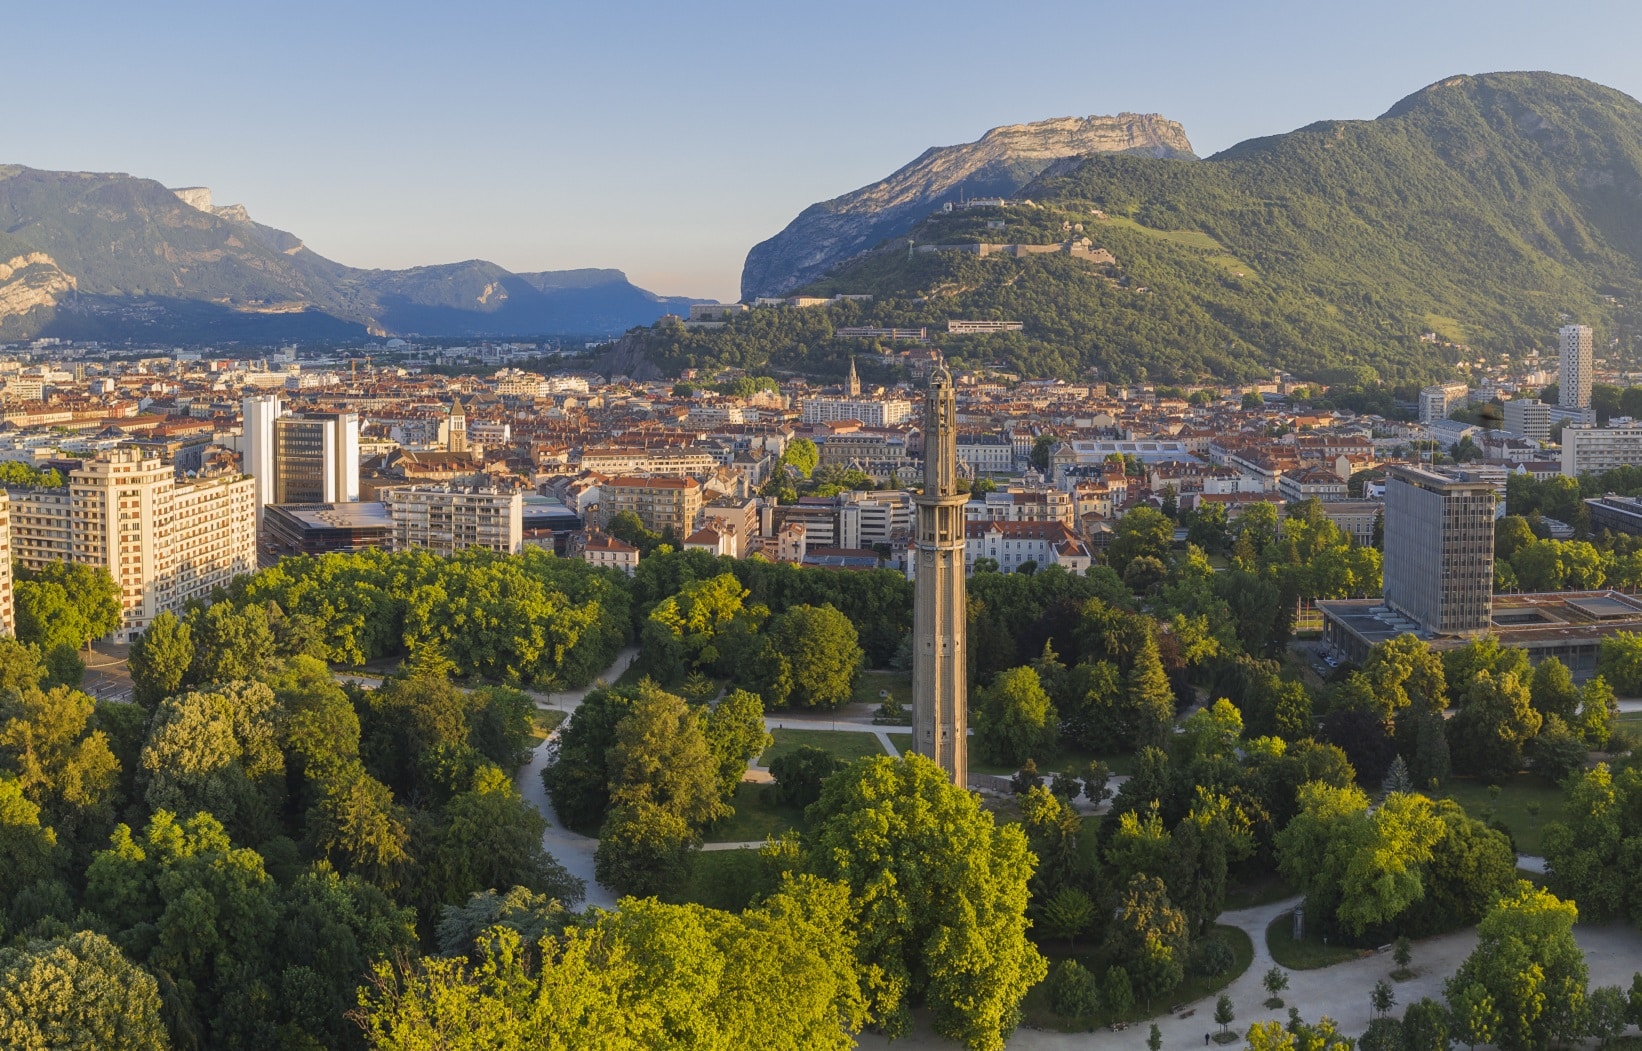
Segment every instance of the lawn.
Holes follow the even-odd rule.
[[[912,702],[911,677],[910,672],[867,670],[858,675],[849,703],[869,704],[875,709],[885,701],[879,691],[887,691],[909,711]]]
[[[1305,938],[1296,943],[1292,938],[1292,916],[1286,913],[1271,922],[1266,932],[1267,945],[1276,963],[1291,970],[1308,970],[1326,967],[1358,957],[1361,950],[1347,946],[1325,944],[1314,927],[1309,927]]]
[[[1565,800],[1561,789],[1532,774],[1518,774],[1502,782],[1497,800],[1491,798],[1488,784],[1471,778],[1454,778],[1437,793],[1440,798],[1453,798],[1473,817],[1480,820],[1491,807],[1496,819],[1510,829],[1518,852],[1531,855],[1541,855],[1543,829],[1548,823],[1562,820]],[[1529,812],[1536,803],[1538,808],[1537,814]]]
[[[1129,775],[1134,772],[1135,756],[1130,753],[1121,753],[1094,755],[1074,749],[1058,746],[1042,758],[1034,757],[1039,772],[1047,778],[1052,772],[1070,772],[1081,775],[1091,760],[1098,759],[1104,761],[1115,775]],[[1004,764],[990,764],[981,759],[972,736],[970,743],[970,772],[1006,776],[1012,776],[1020,767]]]
[[[890,733],[886,735],[900,754],[905,755],[914,750],[914,736],[910,733]]]
[[[696,903],[712,908],[735,912],[745,909],[755,896],[773,889],[773,880],[758,851],[747,849],[697,852],[692,859],[690,878],[678,890],[665,896],[665,900],[674,903]]]
[[[536,708],[531,735],[537,741],[545,740],[568,717],[568,713],[562,710]]]
[[[705,831],[704,841],[717,843],[762,841],[772,834],[777,834],[797,826],[802,818],[802,809],[774,803],[772,786],[750,782],[742,782],[738,787],[733,803],[735,814],[718,822]]]
[[[837,731],[783,728],[772,731],[773,743],[761,756],[758,764],[767,767],[773,759],[807,745],[829,752],[846,761],[885,754],[877,737],[867,731]]]
[[[1232,949],[1235,962],[1228,972],[1214,977],[1188,976],[1182,984],[1150,1005],[1139,1003],[1123,1020],[1103,1010],[1089,1018],[1071,1019],[1055,1014],[1049,1006],[1046,981],[1029,990],[1021,1006],[1024,1026],[1060,1032],[1082,1032],[1098,1029],[1118,1020],[1138,1022],[1168,1014],[1172,1005],[1189,1004],[1205,999],[1228,986],[1248,969],[1253,959],[1253,945],[1248,935],[1240,929],[1216,925],[1209,936],[1223,941]],[[1109,962],[1097,952],[1069,953],[1060,942],[1039,947],[1050,959],[1052,968],[1059,959],[1074,958],[1098,976],[1104,974]],[[1212,1018],[1212,1008],[1207,1014]]]

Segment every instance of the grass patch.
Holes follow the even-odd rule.
[[[799,825],[802,819],[802,810],[776,803],[771,786],[750,782],[741,782],[733,800],[734,814],[712,825],[704,834],[705,841],[718,843],[762,841],[772,834],[778,834]]]
[[[568,718],[568,713],[562,710],[537,708],[534,716],[531,735],[535,740],[540,741],[544,740]]]
[[[886,735],[890,741],[903,756],[914,750],[914,736],[910,733],[890,733]]]
[[[1130,230],[1153,239],[1197,250],[1205,254],[1205,261],[1233,276],[1245,279],[1258,278],[1257,272],[1230,252],[1213,237],[1204,232],[1192,230],[1163,230],[1145,226],[1126,217],[1111,215],[1104,222]]]
[[[689,879],[675,891],[663,896],[664,900],[675,904],[695,903],[712,908],[735,912],[745,909],[753,899],[774,889],[775,883],[757,851],[749,849],[697,852],[693,858]]]
[[[873,733],[862,731],[837,731],[783,728],[772,731],[773,743],[761,756],[760,765],[767,767],[773,759],[796,750],[803,746],[815,747],[828,752],[848,762],[860,758],[885,754],[877,737]]]
[[[1287,913],[1276,918],[1268,927],[1265,934],[1269,951],[1277,964],[1289,970],[1309,970],[1322,968],[1357,958],[1360,950],[1347,946],[1325,944],[1315,930],[1309,931],[1303,940],[1296,942],[1292,939],[1292,917]]]
[[[1226,973],[1211,977],[1189,975],[1177,988],[1149,1004],[1141,1003],[1123,1017],[1103,1010],[1088,1018],[1066,1018],[1053,1012],[1049,1006],[1046,981],[1030,989],[1021,1006],[1023,1021],[1027,1027],[1063,1032],[1082,1032],[1100,1028],[1116,1021],[1139,1022],[1168,1015],[1171,1005],[1192,1003],[1218,993],[1242,976],[1252,964],[1254,951],[1252,942],[1246,932],[1237,928],[1216,925],[1207,936],[1223,942],[1233,951],[1234,964]],[[1057,943],[1039,947],[1051,959],[1051,966],[1060,959],[1073,958],[1098,976],[1103,976],[1110,961],[1100,952],[1072,953],[1066,951],[1063,944]]]
[[[1057,746],[1042,758],[1034,757],[1039,772],[1047,779],[1053,772],[1070,772],[1081,776],[1091,761],[1097,759],[1105,762],[1114,775],[1133,775],[1137,763],[1133,753],[1119,753],[1096,755],[1069,748]],[[1019,770],[1018,766],[986,763],[978,756],[972,737],[970,772],[1003,776],[1011,776]]]
[[[869,670],[858,674],[850,699],[850,703],[870,704],[875,710],[884,700],[879,691],[887,691],[909,711],[912,703],[911,673],[891,671]]]
[[[1437,793],[1438,797],[1455,799],[1473,818],[1482,819],[1490,809],[1494,818],[1510,829],[1518,852],[1531,855],[1541,855],[1543,830],[1547,824],[1564,819],[1565,800],[1562,790],[1535,775],[1523,773],[1509,778],[1501,783],[1497,800],[1493,798],[1486,783],[1470,778],[1456,778]],[[1537,812],[1530,811],[1537,806]]]

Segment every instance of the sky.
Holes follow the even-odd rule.
[[[1199,155],[1324,119],[1372,118],[1420,87],[1455,74],[1536,68],[1585,77],[1642,98],[1642,5],[1626,0],[1439,0],[1342,3],[1295,0],[1105,2],[834,0],[821,4],[518,0],[481,4],[283,0],[278,3],[9,3],[0,161],[50,169],[130,172],[175,186],[210,185],[217,203],[244,203],[256,220],[296,233],[315,251],[351,266],[404,267],[483,257],[516,271],[614,266],[657,293],[736,299],[746,250],[779,230],[806,206],[884,177],[930,146],[972,141],[993,126],[1062,116],[1156,111],[1183,124]]]

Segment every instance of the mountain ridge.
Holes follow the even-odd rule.
[[[689,298],[659,296],[632,285],[618,269],[514,274],[496,264],[479,259],[394,270],[355,269],[321,256],[294,234],[256,222],[243,205],[213,205],[208,187],[165,188],[161,183],[124,173],[56,172],[4,164],[0,169],[0,281],[0,340],[53,334],[77,338],[108,338],[136,333],[177,340],[229,338],[343,338],[371,335],[473,336],[584,334],[619,331],[689,307]]]
[[[1461,358],[1554,348],[1556,328],[1574,318],[1590,325],[1634,362],[1642,352],[1642,102],[1593,82],[1549,73],[1506,72],[1449,77],[1412,93],[1373,120],[1322,120],[1283,134],[1251,138],[1204,159],[1184,163],[1113,152],[1055,160],[1014,195],[1036,205],[926,213],[906,232],[840,262],[798,290],[807,295],[867,294],[872,302],[738,319],[720,331],[683,333],[662,327],[635,336],[634,345],[664,371],[684,363],[841,375],[848,356],[872,345],[836,338],[831,329],[846,325],[944,330],[948,319],[1021,320],[1023,332],[935,339],[956,362],[998,365],[1022,374],[1186,381],[1254,380],[1281,368],[1308,379],[1373,378],[1413,384],[1451,375]],[[978,254],[955,249],[978,242],[1048,246],[1084,236],[1109,253]]]
[[[780,232],[749,250],[740,285],[743,301],[785,293],[820,276],[846,258],[911,229],[925,214],[946,202],[968,197],[1011,196],[1054,161],[1091,152],[1134,152],[1157,156],[1192,158],[1191,146],[1181,125],[1157,114],[1122,113],[1112,116],[1067,117],[993,127],[973,142],[929,148],[884,178],[837,197],[808,206]]]

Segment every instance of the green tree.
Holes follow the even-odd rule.
[[[1523,881],[1513,895],[1503,898],[1478,926],[1478,946],[1448,981],[1446,992],[1468,1041],[1481,1027],[1468,1025],[1466,1017],[1469,1012],[1481,1013],[1482,998],[1490,999],[1498,1021],[1492,1040],[1503,1047],[1542,1049],[1583,1036],[1588,968],[1571,930],[1579,915],[1573,902],[1560,899]],[[1478,997],[1472,990],[1480,989],[1484,997]]]
[[[769,704],[776,707],[835,708],[850,698],[863,656],[856,629],[849,619],[829,603],[818,606],[796,604],[772,620],[766,633],[761,659],[752,674]]]
[[[1100,1005],[1098,983],[1094,975],[1075,960],[1059,961],[1051,970],[1046,983],[1051,1009],[1064,1018],[1073,1019],[1087,1018],[1098,1010]]]
[[[733,798],[747,770],[747,763],[769,747],[773,739],[765,728],[763,701],[758,695],[744,690],[734,690],[721,699],[713,708],[707,720],[706,733],[709,747],[718,764],[721,795],[726,801]]]
[[[1125,743],[1135,747],[1162,746],[1168,739],[1175,715],[1175,697],[1162,664],[1156,641],[1148,633],[1123,681],[1122,700],[1125,728]]]
[[[1579,691],[1574,685],[1568,669],[1555,656],[1544,658],[1535,668],[1530,685],[1530,696],[1533,707],[1542,717],[1554,715],[1565,721],[1574,719],[1579,700]]]
[[[1135,994],[1148,1002],[1174,989],[1184,977],[1184,965],[1189,943],[1187,918],[1172,904],[1162,879],[1141,874],[1132,877],[1122,892],[1107,937],[1107,947],[1113,958],[1129,974]]]
[[[782,455],[782,462],[794,468],[805,478],[810,477],[819,463],[819,450],[814,442],[810,438],[798,437],[788,443]]]
[[[42,653],[49,654],[60,648],[76,651],[94,639],[112,634],[121,624],[120,591],[105,568],[71,562],[52,562],[34,571],[20,570],[16,575],[14,594],[17,639],[37,645]]]
[[[1619,695],[1630,696],[1642,695],[1642,633],[1636,633],[1619,631],[1604,637],[1600,645],[1598,665],[1598,672]]]
[[[1580,691],[1577,725],[1587,744],[1595,748],[1606,748],[1617,720],[1618,706],[1614,692],[1603,676],[1597,675],[1587,681]]]
[[[1217,1000],[1214,1015],[1214,1020],[1221,1028],[1222,1034],[1226,1033],[1229,1026],[1235,1019],[1235,1011],[1230,996],[1221,993]]]
[[[1262,985],[1268,995],[1266,1006],[1271,1009],[1282,1008],[1281,993],[1288,989],[1289,979],[1285,972],[1280,968],[1274,965],[1265,974],[1262,979]]]
[[[1427,997],[1408,1005],[1401,1020],[1405,1048],[1409,1051],[1450,1051],[1452,1043],[1452,1027],[1448,1009],[1437,1000]]]
[[[160,701],[179,692],[187,678],[195,650],[190,628],[167,610],[154,618],[149,625],[130,645],[129,667],[136,702],[152,712]]]
[[[1055,896],[1044,903],[1040,912],[1040,923],[1047,935],[1066,939],[1069,951],[1075,949],[1075,942],[1078,935],[1089,929],[1096,917],[1096,908],[1088,895],[1076,887],[1064,887]]]
[[[826,781],[802,841],[803,866],[818,876],[845,882],[857,909],[858,951],[872,1015],[892,1034],[906,1031],[911,1006],[922,1001],[933,1010],[936,1031],[975,1049],[999,1049],[1018,1021],[1018,1006],[1027,989],[1045,977],[1048,965],[1027,939],[1026,907],[1033,860],[1019,826],[998,825],[971,794],[955,786],[933,762],[915,755],[896,760],[881,758],[859,761]]]
[[[1456,770],[1490,778],[1501,778],[1520,771],[1524,764],[1524,746],[1540,729],[1542,718],[1532,706],[1529,692],[1514,673],[1508,672],[1496,677],[1485,670],[1477,674],[1458,713],[1448,723],[1448,734]]]
[[[1017,766],[1027,759],[1046,755],[1053,746],[1058,722],[1055,710],[1034,669],[1024,666],[1001,673],[989,687],[979,692],[974,710],[977,751],[990,762]]]
[[[16,1049],[75,1048],[107,1048],[125,1051],[166,1051],[171,1045],[161,1020],[161,1002],[155,977],[131,962],[108,938],[88,930],[62,938],[28,943],[20,947],[0,950],[0,1045]]]
[[[147,803],[151,809],[183,813],[209,812],[243,838],[257,843],[277,832],[279,812],[285,797],[285,765],[277,737],[278,708],[271,689],[259,683],[240,682],[204,692],[195,691],[165,699],[155,712],[140,759]]]
[[[257,679],[273,658],[274,644],[265,607],[253,606],[237,609],[231,603],[217,603],[209,607],[190,611],[185,622],[195,646],[195,655],[185,680],[191,684],[213,684]]]
[[[425,856],[422,880],[424,901],[439,906],[463,902],[474,892],[492,888],[518,886],[574,904],[583,896],[581,881],[573,877],[544,850],[542,840],[547,821],[522,798],[507,775],[494,766],[482,766],[470,790],[454,796],[444,808],[444,821]]]
[[[110,747],[108,736],[91,725],[96,704],[81,692],[60,686],[47,691],[33,685],[20,691],[0,693],[0,770],[14,775],[22,792],[45,812],[47,822],[66,834],[109,817],[116,797],[120,766]]]
[[[832,753],[807,745],[801,745],[797,749],[780,755],[769,762],[769,769],[774,781],[777,800],[787,806],[806,807],[820,798],[823,781],[847,764]]]
[[[1108,564],[1121,576],[1134,558],[1149,557],[1162,563],[1167,560],[1173,541],[1175,524],[1160,511],[1148,506],[1138,506],[1126,513],[1118,522],[1107,552]]]

